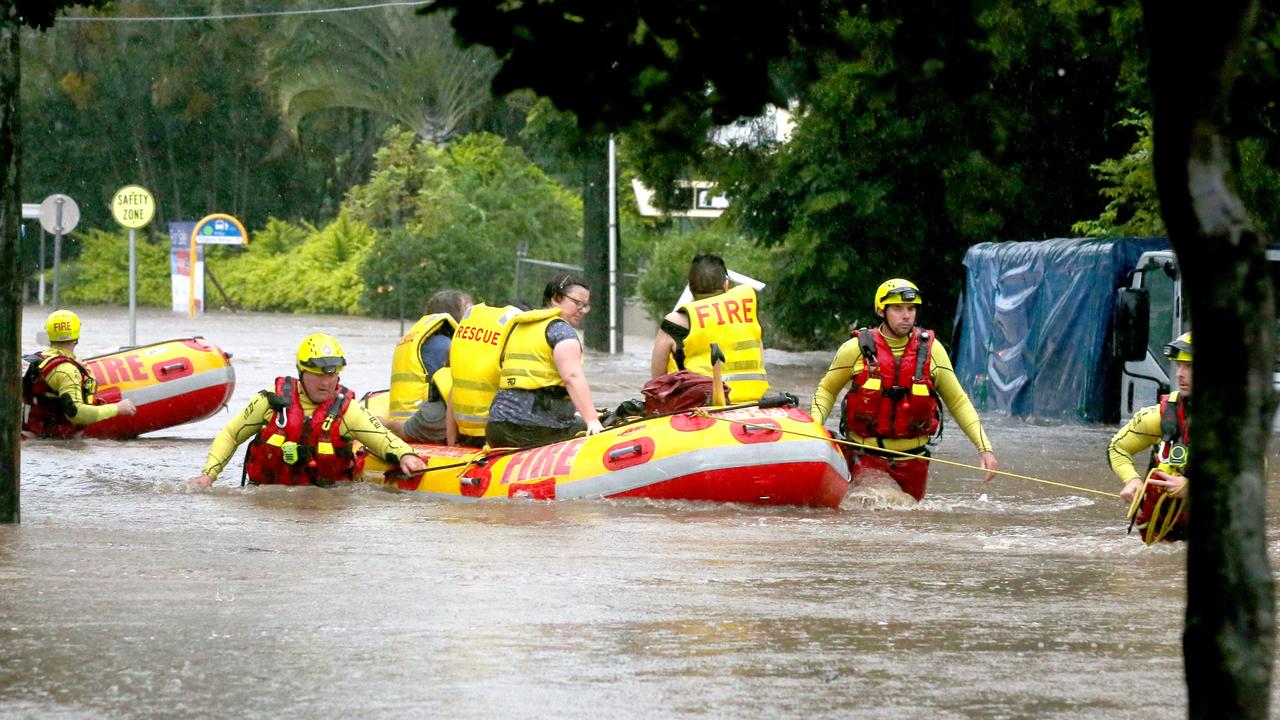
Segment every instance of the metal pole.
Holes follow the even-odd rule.
[[[608,242],[609,304],[609,354],[617,354],[617,323],[619,311],[617,305],[617,228],[616,187],[616,147],[614,138],[611,134],[608,144],[609,179],[608,184]]]
[[[515,270],[512,294],[510,299],[512,303],[518,302],[520,298],[519,292],[521,277],[521,268],[523,263],[523,259],[527,253],[527,241],[520,241],[516,248]]]
[[[63,225],[62,214],[64,202],[64,198],[58,197],[55,202],[56,207],[55,222],[54,274],[54,280],[52,301],[55,308],[60,307],[59,301],[60,291],[60,275],[62,232]]]
[[[399,280],[396,290],[399,312],[400,335],[403,336],[405,333],[405,312],[404,307],[405,285],[405,278],[404,265],[402,262],[400,271]]]
[[[39,262],[38,291],[39,303],[42,307],[45,303],[45,267],[46,235],[42,225],[40,232],[39,247]]]
[[[52,304],[55,308],[59,307],[60,272],[62,235],[60,231],[55,234],[54,253],[54,273],[52,295]]]
[[[130,347],[137,347],[136,336],[136,229],[131,228],[129,232],[129,314],[130,320],[129,343]]]

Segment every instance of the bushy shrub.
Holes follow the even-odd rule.
[[[690,262],[696,254],[713,253],[721,256],[729,269],[767,283],[772,279],[772,258],[777,252],[759,247],[724,225],[718,224],[686,235],[673,232],[655,241],[648,264],[638,280],[637,290],[650,317],[657,320],[669,313],[686,285]],[[768,287],[762,294],[762,320],[768,333]]]
[[[76,234],[76,239],[82,246],[78,259],[64,265],[60,279],[60,300],[71,304],[127,304],[129,299],[128,277],[129,257],[127,231],[110,232],[95,229]],[[143,305],[167,306],[171,300],[168,242],[153,241],[147,234],[139,233],[136,242],[137,270],[137,304]],[[45,279],[51,292],[53,272],[50,268]]]
[[[416,141],[410,132],[392,131],[377,156],[369,182],[351,189],[344,206],[351,216],[379,230],[359,274],[364,282],[364,307],[387,317],[397,314],[403,301],[405,314],[415,314],[430,294],[447,286],[467,291],[477,299],[503,303],[510,299],[517,249],[523,245],[531,258],[573,263],[580,259],[581,201],[553,182],[516,149],[495,135],[473,134],[443,148]]]
[[[283,227],[288,224],[276,220],[270,226],[272,231],[260,244],[252,238],[248,248],[234,257],[215,259],[211,256],[209,262],[234,303],[242,309],[280,312],[358,314],[365,287],[359,275],[359,268],[375,235],[369,227],[343,214],[321,230],[309,225]],[[206,300],[212,306],[217,300],[206,287]]]

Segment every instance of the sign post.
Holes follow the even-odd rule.
[[[155,213],[155,199],[148,190],[138,185],[127,185],[116,191],[111,202],[112,215],[120,225],[129,229],[129,310],[130,324],[129,343],[130,347],[136,346],[136,231],[150,223]]]
[[[74,230],[80,218],[78,206],[72,198],[63,194],[54,194],[45,198],[40,204],[40,221],[43,228],[55,235],[54,256],[54,277],[52,301],[55,308],[59,307],[61,247],[63,235]]]
[[[198,244],[240,244],[247,245],[249,237],[243,225],[234,217],[226,214],[215,213],[198,220],[192,230],[190,241],[190,288],[188,313],[191,318],[197,314],[196,285],[197,250]]]

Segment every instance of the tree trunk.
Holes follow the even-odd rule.
[[[21,273],[20,233],[21,213],[19,180],[21,159],[19,98],[20,70],[19,24],[14,3],[8,0],[0,0],[0,163],[5,177],[0,186],[0,523],[9,524],[18,523],[20,518],[20,437]]]
[[[1151,49],[1150,78],[1154,103],[1155,172],[1164,220],[1180,261],[1194,328],[1193,416],[1190,422],[1192,515],[1187,554],[1187,605],[1184,651],[1190,718],[1268,718],[1274,645],[1273,579],[1265,547],[1265,452],[1275,405],[1272,387],[1276,338],[1274,289],[1265,263],[1265,240],[1255,231],[1232,185],[1236,146],[1226,132],[1226,112],[1241,42],[1247,37],[1255,9],[1249,0],[1200,1],[1188,4],[1144,0],[1144,16]]]
[[[609,348],[608,237],[608,174],[607,136],[590,136],[582,144],[584,174],[583,207],[584,214],[583,265],[585,279],[590,286],[592,310],[586,316],[584,336],[587,348],[607,352]]]

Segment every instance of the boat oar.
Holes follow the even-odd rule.
[[[722,379],[722,367],[726,359],[717,342],[711,344],[712,380],[713,384],[712,391],[712,405],[717,407],[726,405],[726,400],[723,388]]]

